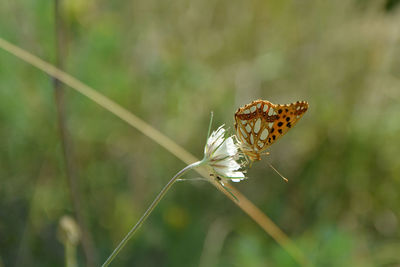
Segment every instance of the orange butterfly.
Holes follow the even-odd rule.
[[[282,136],[297,123],[307,110],[309,106],[307,102],[301,101],[285,105],[275,104],[265,100],[256,100],[238,109],[235,114],[235,126],[236,134],[242,150],[251,161],[261,160],[261,153]]]

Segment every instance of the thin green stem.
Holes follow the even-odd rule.
[[[211,131],[212,124],[213,118],[213,111],[211,111],[210,119],[208,131],[207,136],[207,140],[205,141],[207,141],[210,135]]]
[[[108,258],[103,264],[102,267],[105,267],[109,265],[112,261],[118,254],[126,244],[127,242],[134,234],[140,227],[147,218],[151,213],[163,197],[171,187],[177,180],[182,175],[189,170],[190,170],[203,164],[203,161],[199,161],[194,163],[187,166],[180,171],[167,183],[154,200],[139,220],[119,244]]]

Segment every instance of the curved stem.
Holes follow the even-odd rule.
[[[129,111],[92,88],[74,77],[64,72],[38,57],[0,37],[0,48],[14,56],[55,78],[61,81],[70,87],[113,114],[133,127],[177,157],[179,159],[188,164],[198,160],[197,158],[160,132],[144,121]],[[295,244],[270,218],[230,184],[228,184],[230,189],[239,201],[236,201],[230,193],[218,183],[211,180],[215,187],[229,198],[238,206],[263,229],[268,234],[279,244],[302,266],[306,266],[311,265],[303,253]],[[196,170],[207,179],[209,174],[199,169]]]
[[[139,228],[151,213],[166,193],[176,181],[182,175],[189,170],[190,170],[203,164],[203,161],[199,161],[194,163],[187,166],[180,171],[167,183],[154,200],[139,220],[119,244],[108,258],[103,264],[102,267],[105,267],[109,265],[112,261],[118,254],[120,252],[127,242]]]

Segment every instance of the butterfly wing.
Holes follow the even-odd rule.
[[[257,100],[237,110],[235,114],[235,126],[236,134],[241,144],[243,151],[249,156],[251,160],[260,160],[260,153],[265,150],[268,146],[267,142],[270,129],[277,118],[275,114],[274,105],[268,101],[262,100]]]
[[[277,105],[265,100],[256,100],[251,103],[237,110],[235,114],[235,126],[236,134],[241,144],[243,152],[252,160],[260,160],[261,153],[282,136],[291,128],[292,128],[308,109],[308,103],[303,101],[285,105]]]
[[[267,140],[269,146],[285,134],[295,125],[308,109],[308,103],[304,101],[299,101],[294,103],[283,105],[274,105],[274,110],[276,115],[276,119],[270,129],[269,134]]]

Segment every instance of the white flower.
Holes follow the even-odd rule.
[[[237,145],[234,141],[233,136],[226,137],[226,132],[223,124],[215,131],[208,138],[204,153],[205,153],[205,159],[209,167],[211,167],[213,173],[218,177],[228,179],[234,182],[238,182],[246,178],[244,174],[244,171],[240,170],[243,166],[242,164],[238,162],[240,155],[240,151]]]

